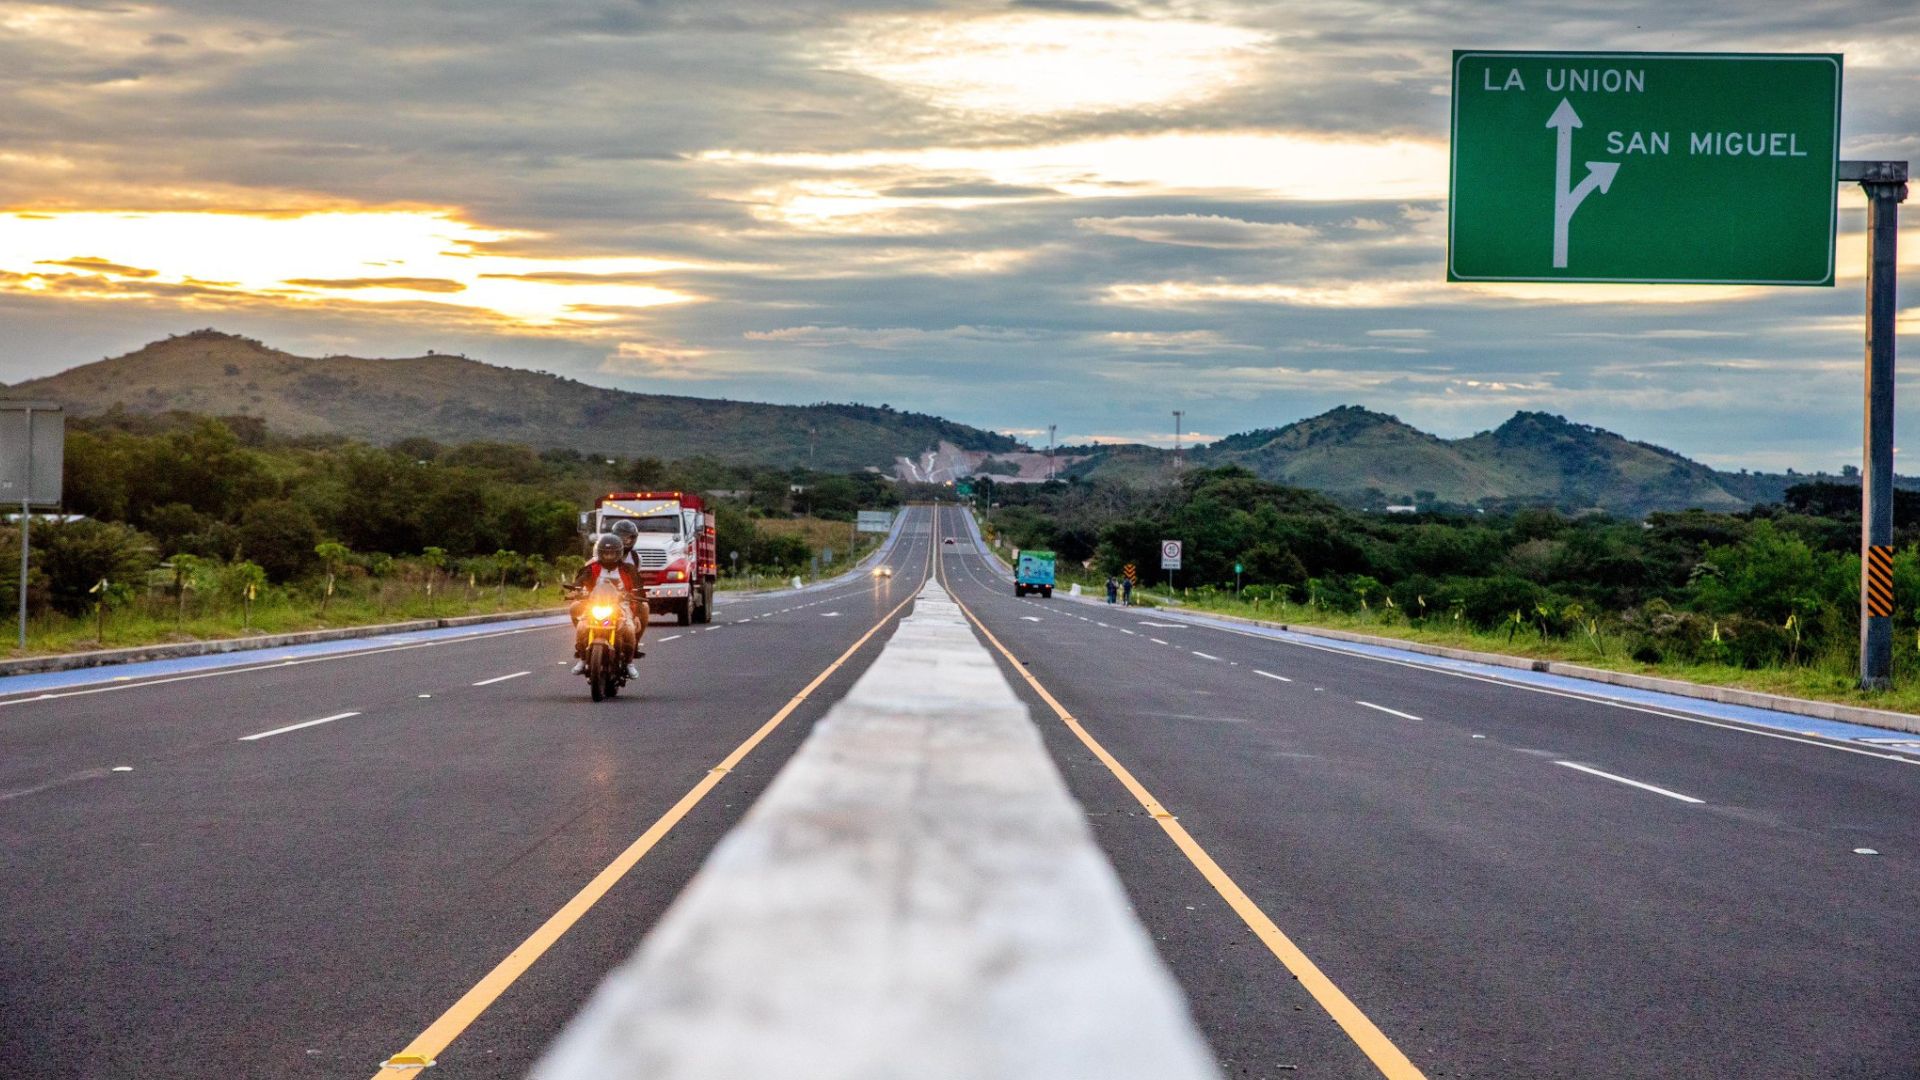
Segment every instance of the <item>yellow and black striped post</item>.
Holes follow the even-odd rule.
[[[1893,567],[1892,547],[1885,545],[1869,545],[1865,576],[1866,602],[1868,618],[1890,618],[1893,613]]]

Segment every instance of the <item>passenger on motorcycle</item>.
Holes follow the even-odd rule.
[[[638,557],[635,547],[640,530],[635,522],[629,518],[621,518],[614,521],[611,526],[611,531],[620,538],[624,547],[622,562],[630,567],[637,573],[639,569]]]
[[[573,621],[577,626],[585,603],[585,598],[600,581],[603,575],[614,575],[626,597],[626,603],[633,620],[631,640],[627,642],[632,658],[637,659],[645,655],[640,648],[650,615],[644,587],[638,572],[622,560],[624,551],[621,539],[613,533],[604,533],[596,539],[594,557],[577,571],[572,591],[574,598],[569,610]],[[576,661],[572,674],[579,674],[585,671],[585,657],[580,651],[579,638],[576,634]],[[637,679],[639,674],[636,666],[629,660],[627,674],[629,679]]]

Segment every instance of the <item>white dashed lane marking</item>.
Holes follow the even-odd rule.
[[[1644,790],[1690,804],[1703,804],[1704,800],[1675,792],[1649,784],[1605,772],[1572,762],[1561,760],[1554,764]]]
[[[239,741],[254,741],[314,726],[361,715],[358,711],[342,713],[290,725],[241,737]]]

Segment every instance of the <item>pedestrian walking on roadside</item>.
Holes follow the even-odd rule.
[[[1122,586],[1124,606],[1133,606],[1133,583],[1131,579],[1123,580]]]
[[[1110,575],[1105,581],[1106,601],[1109,605],[1115,604],[1119,588],[1118,581]]]

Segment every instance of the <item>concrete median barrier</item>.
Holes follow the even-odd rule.
[[[1219,1075],[1178,991],[1050,759],[1025,706],[942,589],[930,583],[871,668],[821,722],[737,828],[729,834],[628,962],[611,974],[533,1072],[539,1080],[742,1078],[1076,1078],[1181,1080]]]

